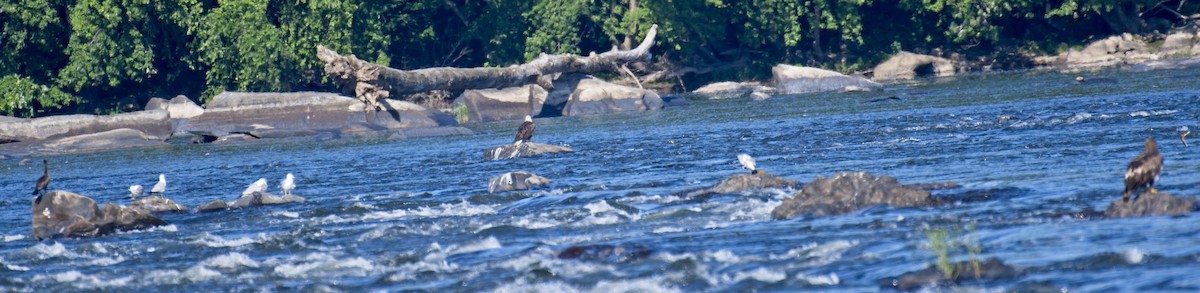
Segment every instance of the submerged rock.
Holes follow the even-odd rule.
[[[687,197],[694,197],[705,196],[715,194],[728,194],[759,190],[769,188],[785,188],[797,186],[797,182],[779,177],[773,175],[763,170],[759,170],[755,173],[739,173],[727,178],[712,186],[705,188],[681,192],[682,196]]]
[[[167,198],[155,195],[156,196],[148,196],[133,202],[129,205],[130,208],[142,210],[151,213],[176,212],[183,212],[188,210],[187,208]]]
[[[837,91],[852,87],[864,89],[880,89],[883,85],[859,76],[851,76],[828,70],[809,67],[801,67],[781,64],[772,68],[777,90],[782,94],[794,94],[829,91]]]
[[[166,224],[166,222],[143,210],[125,207],[109,203],[100,208],[92,198],[66,191],[54,190],[43,195],[40,201],[35,201],[32,206],[32,228],[33,238],[41,240],[57,237],[91,237],[107,234],[115,231],[145,228]]]
[[[302,203],[307,200],[302,197],[294,195],[289,195],[279,196],[269,193],[256,191],[247,195],[241,196],[234,202],[229,202],[222,200],[215,200],[199,207],[196,211],[202,213],[234,208],[240,208],[291,203]]]
[[[933,265],[921,270],[905,273],[895,278],[885,279],[880,282],[881,287],[890,287],[903,290],[913,290],[927,287],[956,284],[975,281],[981,282],[1015,278],[1022,274],[1022,270],[1006,264],[995,258],[991,258],[981,262],[973,263],[966,261],[952,264],[955,269],[948,277],[941,269]]]
[[[931,205],[937,202],[930,195],[929,191],[924,189],[902,185],[895,178],[888,176],[876,176],[863,172],[841,172],[830,178],[819,177],[808,183],[791,198],[783,200],[781,204],[772,211],[772,216],[776,219],[786,219],[803,214],[815,216],[823,216],[845,214],[870,206],[883,204],[894,207],[907,207]]]
[[[1133,217],[1167,215],[1180,215],[1194,211],[1196,199],[1191,197],[1177,197],[1164,192],[1151,193],[1147,192],[1142,192],[1138,197],[1127,202],[1119,198],[1115,199],[1109,206],[1104,214],[1108,217]]]
[[[519,145],[507,144],[484,150],[484,160],[496,160],[509,159],[521,157],[530,157],[550,153],[570,153],[575,152],[571,148],[564,146],[552,145],[528,142]]]
[[[536,187],[548,185],[550,180],[541,176],[526,172],[519,171],[515,172],[511,172],[500,175],[489,180],[488,189],[488,193],[493,193],[517,190],[527,190]]]
[[[565,249],[558,254],[558,258],[563,259],[597,260],[602,261],[618,262],[633,261],[643,259],[651,255],[652,249],[642,245],[579,245],[569,247]]]

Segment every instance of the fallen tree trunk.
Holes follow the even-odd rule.
[[[514,87],[531,83],[538,83],[548,89],[551,81],[542,76],[566,72],[591,72],[617,69],[622,64],[649,59],[649,49],[653,44],[656,35],[657,25],[653,25],[639,46],[629,50],[619,50],[615,47],[608,52],[583,56],[566,54],[552,55],[544,54],[529,63],[499,68],[484,67],[480,68],[455,68],[445,67],[410,70],[400,70],[360,60],[353,55],[343,56],[322,46],[317,46],[317,57],[326,63],[323,70],[345,89],[353,88],[358,99],[378,109],[380,105],[377,101],[393,94],[397,95],[419,93],[435,90],[445,90],[456,91],[460,90]]]

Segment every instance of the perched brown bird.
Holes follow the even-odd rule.
[[[40,203],[41,199],[41,193],[43,193],[49,185],[51,178],[48,171],[48,164],[46,160],[43,160],[44,172],[42,176],[38,179],[36,184],[35,189],[32,194],[38,196],[35,200],[35,204]]]
[[[1129,201],[1130,194],[1145,186],[1151,194],[1157,192],[1152,186],[1162,172],[1163,158],[1157,149],[1156,141],[1152,138],[1146,138],[1144,151],[1136,157],[1129,163],[1127,171],[1124,178],[1125,185],[1125,189],[1122,200]]]
[[[536,126],[532,121],[531,116],[527,115],[524,121],[518,128],[515,137],[514,141],[514,145],[519,145],[525,142],[529,142],[534,133]]]

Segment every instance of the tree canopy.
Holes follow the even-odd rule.
[[[900,50],[955,52],[969,54],[1004,49],[1052,53],[1091,39],[1119,33],[1164,32],[1172,28],[1192,24],[1189,16],[1200,11],[1200,3],[1184,1],[1114,0],[802,0],[494,0],[486,1],[452,0],[362,1],[340,0],[7,0],[0,5],[0,115],[32,116],[70,112],[108,113],[138,108],[151,97],[183,94],[205,102],[225,90],[252,91],[334,90],[314,53],[317,44],[373,62],[398,68],[506,66],[534,59],[541,53],[601,53],[615,47],[629,48],[651,24],[659,24],[659,45],[654,48],[655,64],[680,68],[717,68],[683,76],[684,84],[695,84],[717,79],[763,79],[773,64],[796,63],[845,71],[861,70]]]

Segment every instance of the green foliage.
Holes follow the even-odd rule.
[[[580,31],[579,19],[586,15],[585,0],[538,0],[530,11],[523,14],[530,24],[525,43],[525,60],[533,60],[541,53],[553,54],[572,53],[579,53]]]
[[[29,0],[11,0],[0,2],[0,52],[0,67],[0,76],[16,73],[43,82],[49,82],[55,77],[56,71],[66,63],[64,51],[70,31],[66,22],[58,17],[58,12],[65,12],[68,5],[63,1]]]
[[[80,0],[71,7],[69,17],[72,30],[66,52],[69,57],[69,62],[59,75],[61,85],[79,91],[86,87],[113,88],[124,85],[140,83],[157,74],[166,67],[177,66],[189,51],[186,45],[188,28],[195,24],[200,8],[199,4],[194,0],[164,1],[138,0]]]
[[[980,262],[978,257],[982,249],[977,240],[963,236],[964,231],[957,227],[952,230],[948,230],[943,228],[927,230],[925,233],[930,249],[936,257],[935,267],[946,277],[952,279],[957,278],[970,267],[976,279],[981,278]],[[975,223],[971,222],[966,228],[966,233],[974,232]],[[963,258],[963,253],[968,261],[964,262],[954,260]]]
[[[33,117],[36,112],[41,112],[45,109],[52,108],[58,108],[73,103],[78,103],[80,99],[64,92],[55,87],[38,84],[30,79],[13,74],[0,77],[0,114],[11,116],[22,115],[26,117]]]

